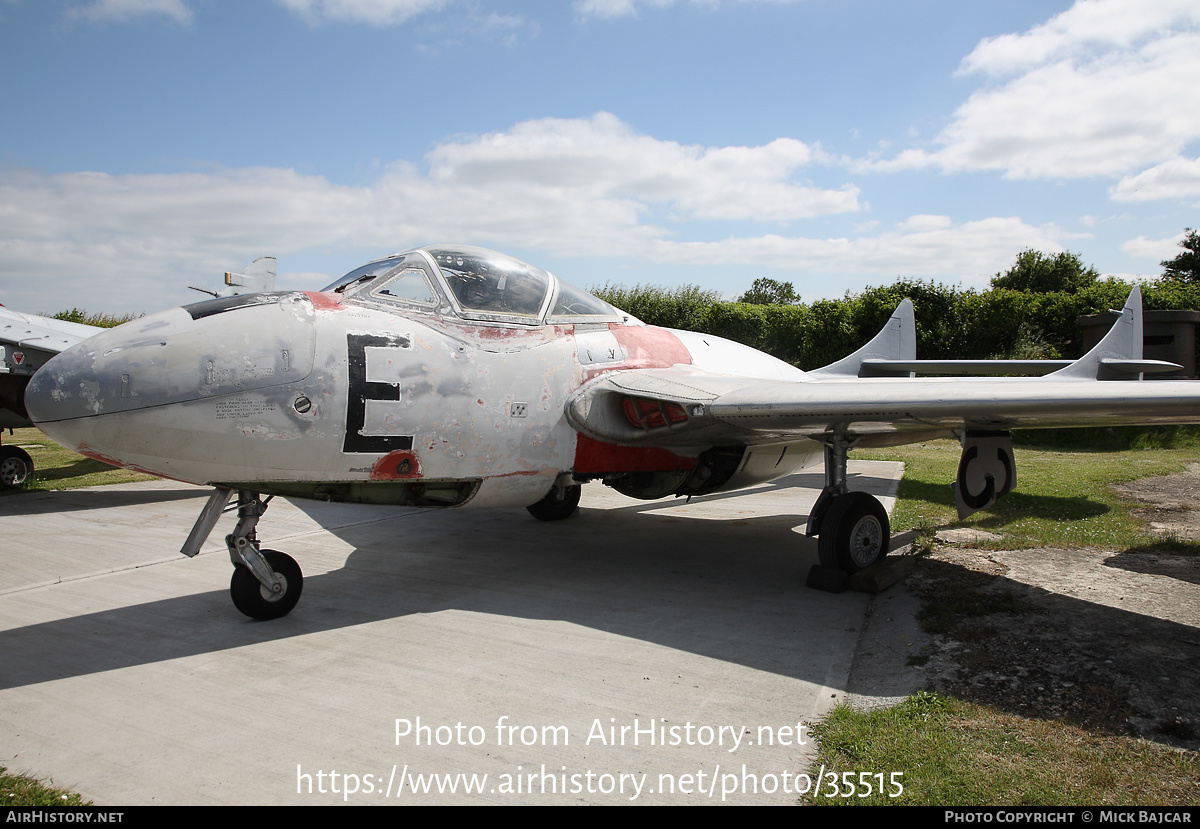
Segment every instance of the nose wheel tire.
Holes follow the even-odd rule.
[[[573,485],[562,487],[555,487],[540,501],[526,508],[533,517],[541,521],[553,521],[566,519],[572,515],[580,502],[582,485]]]
[[[28,453],[16,446],[0,446],[0,488],[15,488],[24,485],[33,474],[34,466],[31,458]]]
[[[887,555],[890,544],[890,523],[886,511],[878,500],[869,494],[860,492],[848,492],[836,497],[823,519],[821,532],[818,539],[818,551],[822,566],[839,568],[848,573],[855,573],[880,561]]]
[[[299,566],[289,555],[273,550],[261,550],[262,554],[280,578],[282,590],[274,593],[258,581],[246,566],[240,564],[235,567],[230,586],[231,597],[236,608],[247,616],[262,621],[277,619],[287,615],[296,605],[300,598],[303,582],[302,572]]]

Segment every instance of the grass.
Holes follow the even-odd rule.
[[[1200,755],[1151,742],[1077,727],[1058,720],[1024,718],[980,704],[922,691],[893,707],[866,712],[840,706],[813,730],[819,741],[819,755],[812,768],[859,775],[902,771],[902,796],[832,797],[828,774],[819,795],[809,794],[803,799],[810,804],[914,804],[947,806],[1032,805],[1190,806],[1200,802]],[[996,549],[1096,546],[1127,550],[1196,554],[1198,545],[1176,538],[1151,538],[1129,504],[1114,493],[1112,484],[1175,473],[1197,458],[1196,448],[1183,439],[1166,448],[1101,453],[1017,447],[1017,488],[988,511],[958,521],[951,489],[960,455],[959,444],[949,441],[855,453],[858,458],[900,460],[906,464],[893,520],[893,530],[917,529],[922,546],[929,550],[935,530],[952,526],[973,527],[1000,535],[975,544]],[[1022,613],[1030,611],[1010,593],[977,590],[965,583],[948,595],[928,597],[918,617],[930,633],[947,633],[962,641],[986,641],[996,633],[985,620],[991,613]]]
[[[919,693],[892,707],[863,713],[842,705],[812,730],[821,744],[813,774],[820,768],[869,772],[868,780],[881,771],[888,782],[892,771],[904,772],[897,780],[904,786],[901,796],[832,797],[828,774],[818,796],[808,793],[805,803],[835,805],[1052,806],[1079,805],[1134,806],[1192,806],[1200,801],[1200,756],[1141,740],[1092,734],[1057,722],[1024,719],[979,705],[929,693]],[[839,784],[837,796],[848,790]]]
[[[6,768],[0,766],[0,806],[15,807],[71,807],[92,805],[90,801],[84,801],[79,794],[45,784],[31,776],[10,774]]]
[[[882,450],[860,450],[853,453],[854,458],[904,461],[906,465],[892,522],[893,531],[940,529],[955,526],[984,530],[1002,536],[996,541],[978,541],[978,546],[994,549],[1022,549],[1041,546],[1072,548],[1081,546],[1156,549],[1156,541],[1147,537],[1144,523],[1132,513],[1132,506],[1110,489],[1115,484],[1178,472],[1197,457],[1196,449],[1157,449],[1110,452],[1073,452],[1017,447],[1016,452],[1017,483],[1015,489],[989,509],[959,521],[950,484],[955,478],[961,450],[957,442],[946,440]],[[1200,552],[1198,545],[1165,539],[1159,544],[1173,546],[1172,552]]]
[[[31,457],[35,466],[35,473],[23,487],[12,489],[0,489],[0,497],[18,495],[32,491],[57,490],[149,480],[154,480],[153,476],[119,468],[82,456],[55,443],[34,427],[14,430],[12,435],[4,434],[4,444],[24,447]]]

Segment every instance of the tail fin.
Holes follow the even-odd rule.
[[[1085,355],[1067,367],[1047,375],[1046,379],[1073,380],[1115,380],[1142,379],[1142,372],[1159,372],[1177,370],[1181,366],[1163,361],[1143,359],[1143,323],[1140,287],[1134,286],[1119,316],[1103,339]]]
[[[865,360],[916,360],[916,334],[913,304],[910,299],[905,299],[899,305],[879,333],[863,347],[839,361],[808,373],[813,376],[834,377],[857,377],[863,374]]]
[[[224,272],[225,289],[215,290],[189,284],[189,288],[220,298],[246,294],[274,291],[277,262],[276,257],[258,257],[245,268],[243,273]]]
[[[257,258],[245,268],[243,274],[225,272],[225,284],[235,289],[232,294],[242,294],[266,292],[274,290],[277,261],[275,257],[266,256]]]

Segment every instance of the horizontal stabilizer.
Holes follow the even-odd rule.
[[[1135,360],[1108,358],[1102,358],[1098,361],[1104,370],[1131,375],[1142,373],[1160,373],[1183,370],[1183,365],[1166,361],[1145,359]]]
[[[1040,376],[1071,366],[1071,360],[895,360],[869,359],[863,361],[861,376],[906,376],[913,372],[926,375],[1009,375]]]

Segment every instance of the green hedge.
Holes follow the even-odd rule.
[[[907,297],[914,301],[918,341],[917,356],[924,359],[983,359],[1018,355],[1032,343],[1040,355],[1076,358],[1082,355],[1081,333],[1076,323],[1079,316],[1121,308],[1133,284],[1114,279],[1099,281],[1077,293],[1029,293],[999,289],[981,292],[903,278],[891,286],[872,288],[839,300],[819,300],[807,305],[759,305],[722,301],[716,293],[690,285],[670,290],[646,286],[605,286],[594,293],[650,324],[705,332],[749,345],[809,371],[846,356],[874,336],[900,302]],[[1145,310],[1175,309],[1200,310],[1200,285],[1163,281],[1142,285]]]

